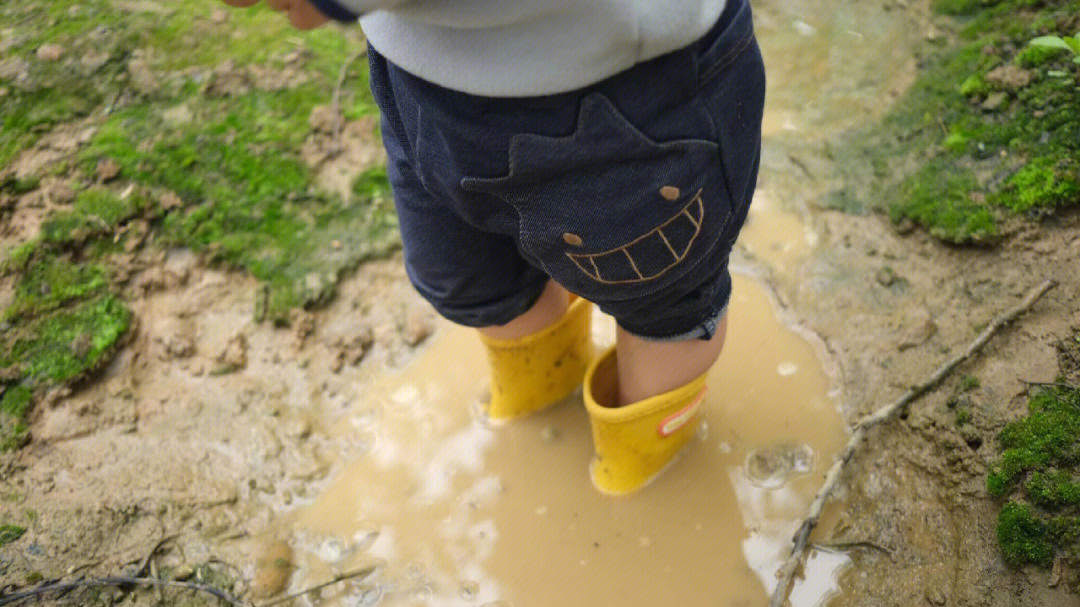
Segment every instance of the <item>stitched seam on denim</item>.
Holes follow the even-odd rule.
[[[704,85],[734,61],[746,49],[753,37],[753,29],[751,28],[737,44],[735,47],[719,59],[717,64],[707,70],[702,76],[699,84]]]

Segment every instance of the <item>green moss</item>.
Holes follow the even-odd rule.
[[[1069,160],[1059,161],[1049,157],[1039,157],[1027,164],[1007,180],[1006,187],[1001,196],[1001,203],[1018,212],[1038,207],[1049,208],[1070,204],[1080,206],[1080,176],[1076,173],[1080,165]]]
[[[1032,397],[1029,403],[1029,415],[1006,426],[999,435],[999,441],[1004,450],[1001,457],[991,466],[988,478],[988,489],[992,495],[1003,495],[1012,488],[1018,478],[1025,473],[1055,467],[1065,469],[1076,466],[1080,461],[1080,390],[1068,390],[1061,387],[1043,391]]]
[[[21,538],[25,531],[23,527],[17,525],[7,524],[0,524],[0,547],[2,547]]]
[[[1030,398],[1028,416],[1008,424],[998,436],[1003,452],[991,466],[987,480],[988,491],[995,496],[1013,495],[1012,499],[1004,505],[999,515],[997,533],[1002,552],[1008,562],[1015,565],[1030,564],[1047,565],[1055,553],[1061,553],[1073,559],[1080,559],[1080,436],[1080,389],[1053,387],[1039,392]]]
[[[23,178],[18,178],[13,174],[0,181],[0,192],[4,192],[16,195],[20,195],[37,189],[40,183],[40,179],[36,176],[31,176]]]
[[[1027,46],[1016,55],[1015,62],[1022,67],[1033,68],[1043,66],[1064,56],[1063,53],[1065,49],[1055,48],[1043,46]]]
[[[100,293],[107,287],[107,271],[103,266],[87,264],[77,264],[54,256],[50,256],[33,265],[23,274],[22,279],[17,286],[11,305],[0,315],[0,320],[11,322],[51,312],[69,302]]]
[[[25,419],[32,400],[32,392],[26,387],[21,385],[7,386],[0,397],[0,451],[8,451],[20,445],[25,440],[27,429]]]
[[[978,74],[974,74],[967,77],[961,84],[959,90],[960,94],[966,97],[970,97],[984,95],[991,89],[982,76]]]
[[[970,411],[966,409],[960,409],[956,411],[954,422],[957,426],[961,426],[970,422],[972,418],[972,415]]]
[[[969,392],[979,387],[981,384],[980,380],[975,376],[965,374],[967,375],[962,376],[957,389],[961,392]]]
[[[1027,495],[1033,503],[1047,509],[1057,509],[1067,506],[1080,506],[1080,483],[1076,482],[1068,471],[1062,470],[1052,470],[1047,472],[1035,471],[1029,477],[1024,487]]]
[[[922,226],[942,240],[959,243],[978,243],[994,240],[1001,220],[1019,212],[1035,217],[1063,207],[1080,205],[1080,88],[1076,84],[1080,68],[1065,55],[1027,45],[1033,38],[1050,33],[1071,33],[1076,27],[1075,15],[1080,14],[1080,0],[1000,0],[992,3],[975,0],[947,0],[934,3],[942,13],[967,15],[958,40],[929,56],[915,83],[878,124],[853,133],[845,146],[839,146],[838,165],[852,198],[874,201],[895,219],[906,219]],[[998,82],[994,70],[1011,63],[1031,68],[1025,75],[1015,73],[1022,68],[1007,66],[1014,73],[1007,83]],[[993,90],[1000,90],[1007,96],[1003,104],[983,108],[986,96]]]
[[[128,329],[131,319],[130,311],[120,300],[111,295],[105,295],[36,320],[12,339],[4,339],[9,343],[0,343],[5,348],[0,353],[0,368],[18,366],[28,380],[36,384],[59,384],[78,378],[97,366]]]
[[[92,237],[112,234],[121,223],[135,216],[144,210],[147,205],[145,199],[138,195],[132,195],[122,198],[106,188],[93,188],[79,193],[71,210],[53,214],[43,222],[40,231],[40,237],[44,242],[52,244],[61,244],[82,243]]]
[[[199,128],[163,129],[157,116],[142,107],[117,114],[104,125],[82,156],[88,168],[104,157],[114,158],[130,178],[146,186],[173,191],[186,203],[182,209],[166,214],[160,224],[164,242],[185,246],[208,255],[211,260],[247,270],[268,285],[265,313],[276,322],[286,322],[290,309],[324,302],[334,294],[341,272],[398,246],[396,221],[383,168],[368,171],[357,180],[356,199],[349,202],[312,187],[312,176],[296,153],[307,130],[307,116],[322,97],[316,86],[295,89],[275,92],[258,91],[225,100],[201,101],[205,113],[198,117]],[[151,146],[139,146],[140,141],[153,141]]]
[[[974,176],[970,171],[945,172],[939,163],[931,162],[918,172],[904,180],[900,185],[900,196],[889,212],[894,222],[907,219],[929,228],[931,233],[939,238],[958,243],[985,242],[994,238],[998,233],[996,219],[989,209],[972,201],[971,196],[979,188]]]
[[[309,32],[294,31],[285,19],[261,5],[246,10],[230,10],[228,23],[215,23],[207,19],[212,10],[222,7],[216,0],[192,0],[164,5],[122,6],[110,0],[52,0],[48,2],[8,0],[0,4],[0,23],[20,23],[19,35],[4,55],[26,61],[27,77],[14,82],[0,78],[0,85],[8,89],[0,132],[0,166],[6,165],[16,153],[35,143],[41,135],[60,124],[95,115],[123,94],[134,95],[138,101],[168,99],[175,83],[167,78],[160,78],[161,91],[147,91],[130,85],[128,63],[135,49],[140,49],[140,58],[149,68],[166,73],[192,67],[213,67],[228,57],[241,66],[278,58],[297,48],[310,52],[310,66],[328,75],[336,74],[342,60],[350,51],[350,37],[358,34],[343,28],[327,27]],[[61,60],[53,62],[37,60],[35,50],[44,43],[60,44],[65,50]],[[354,116],[365,111],[350,103],[343,107]],[[82,57],[100,56],[102,60],[82,63]]]
[[[998,516],[997,534],[1002,553],[1006,561],[1014,565],[1030,564],[1049,565],[1053,553],[1053,546],[1048,537],[1047,525],[1032,513],[1031,509],[1026,505],[1013,502],[1009,502],[1003,506]]]

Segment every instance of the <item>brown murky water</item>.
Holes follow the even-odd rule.
[[[422,355],[399,374],[376,379],[342,429],[371,444],[370,453],[348,465],[312,504],[294,513],[292,525],[302,538],[295,588],[319,581],[377,558],[378,573],[362,583],[334,590],[313,605],[450,605],[566,605],[763,605],[787,542],[846,433],[814,347],[780,322],[765,289],[740,275],[731,306],[728,345],[711,375],[702,433],[677,464],[641,493],[624,499],[601,496],[591,485],[586,469],[592,449],[588,423],[579,395],[537,416],[493,428],[475,416],[473,406],[485,383],[485,358],[477,338],[468,330],[446,327]],[[799,589],[796,605],[813,605],[830,592],[836,564],[823,557],[814,563],[813,583]],[[612,340],[614,324],[598,319],[597,343]]]

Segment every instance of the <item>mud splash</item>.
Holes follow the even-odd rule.
[[[762,605],[786,546],[829,461],[843,441],[844,427],[813,346],[778,320],[766,290],[752,280],[738,276],[731,308],[729,341],[719,364],[712,371],[701,436],[672,469],[641,493],[623,500],[601,496],[591,485],[586,469],[592,449],[588,422],[579,395],[540,415],[494,428],[472,413],[484,385],[486,364],[480,344],[472,332],[447,326],[425,352],[399,374],[376,379],[340,426],[371,448],[364,457],[349,464],[312,504],[293,513],[288,524],[299,539],[295,587],[303,587],[373,561],[381,564],[374,577],[311,601],[313,605],[623,605]],[[841,563],[821,560],[814,587],[802,588],[795,605],[814,606],[833,589],[829,572]],[[615,329],[610,319],[598,318],[597,343],[611,342]]]

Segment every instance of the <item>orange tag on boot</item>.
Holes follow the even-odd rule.
[[[707,388],[705,386],[696,398],[689,404],[681,410],[664,419],[659,426],[657,430],[659,435],[665,437],[669,436],[678,430],[691,420],[702,402]]]

